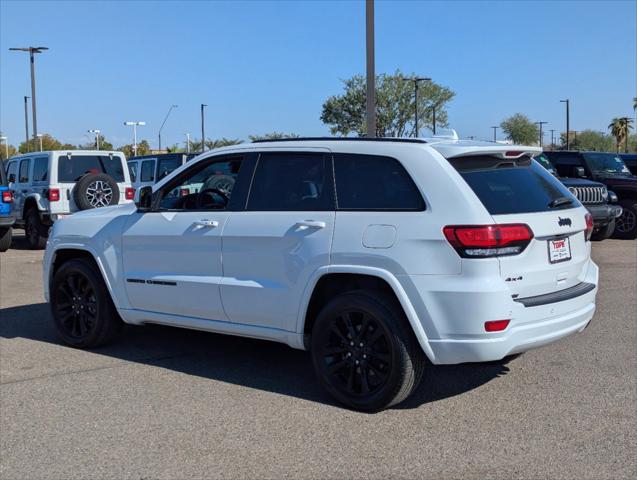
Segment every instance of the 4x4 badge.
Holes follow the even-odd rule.
[[[572,222],[570,218],[564,218],[558,217],[558,225],[561,226],[569,226],[569,228],[572,224]]]

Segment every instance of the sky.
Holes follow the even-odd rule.
[[[305,136],[329,135],[329,128],[320,121],[322,103],[329,97],[343,92],[342,80],[365,72],[365,6],[363,1],[22,1],[0,0],[0,129],[13,145],[25,139],[23,96],[30,94],[28,53],[8,51],[9,47],[46,46],[51,50],[36,56],[38,129],[68,143],[87,143],[90,129],[99,129],[116,146],[132,142],[132,129],[123,125],[124,121],[145,121],[147,126],[138,128],[138,138],[147,138],[156,149],[158,130],[171,104],[177,104],[161,133],[163,146],[185,141],[185,132],[200,138],[200,103],[206,103],[206,137],[247,139],[248,135],[275,131],[292,132]],[[376,1],[376,73],[401,72],[426,76],[457,92],[448,108],[450,124],[462,137],[493,138],[491,127],[518,111],[537,121],[546,121],[545,130],[565,131],[564,97],[571,100],[571,130],[605,130],[612,117],[632,115],[632,98],[637,96],[637,0],[615,1]]]

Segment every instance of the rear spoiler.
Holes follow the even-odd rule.
[[[501,145],[488,142],[474,142],[461,140],[456,142],[446,142],[434,143],[429,145],[446,158],[450,158],[470,156],[488,156],[506,159],[515,159],[524,156],[535,156],[543,151],[540,147],[511,145]]]

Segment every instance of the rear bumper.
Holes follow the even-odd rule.
[[[15,216],[11,215],[7,215],[9,216],[0,216],[0,227],[10,227],[14,225],[15,221]]]

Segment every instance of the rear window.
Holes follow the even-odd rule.
[[[70,157],[66,155],[61,155],[58,160],[58,182],[74,182],[87,173],[105,173],[111,176],[118,183],[124,181],[123,163],[121,157],[113,155],[71,155]]]
[[[578,205],[577,201],[561,183],[543,167],[536,162],[532,162],[528,157],[514,161],[485,156],[450,158],[450,163],[455,167],[489,212],[494,215],[551,211],[572,208]],[[571,199],[571,202],[560,203],[561,198]]]

